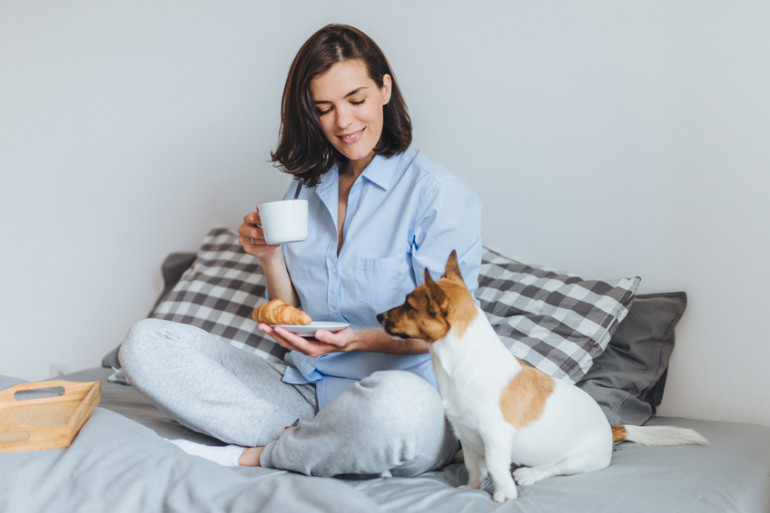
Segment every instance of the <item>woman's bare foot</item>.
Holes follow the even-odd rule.
[[[265,447],[255,446],[257,447],[249,447],[245,449],[237,461],[240,466],[251,466],[256,467],[261,466],[260,461],[261,454]],[[288,431],[295,428],[295,426],[289,426],[283,430],[282,435]]]
[[[260,456],[265,447],[250,447],[245,449],[239,458],[238,463],[241,466],[250,466],[255,467],[260,466]]]

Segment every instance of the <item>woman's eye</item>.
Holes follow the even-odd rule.
[[[362,100],[352,101],[350,102],[354,105],[360,105],[364,103],[365,101],[365,99],[360,99]]]
[[[332,109],[331,108],[323,110],[317,109],[317,114],[320,116],[322,116],[329,113]]]

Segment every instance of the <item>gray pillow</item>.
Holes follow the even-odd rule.
[[[593,366],[578,385],[597,401],[612,424],[644,424],[654,413],[662,398],[669,360],[675,343],[674,329],[684,312],[687,302],[686,292],[665,293],[637,295],[632,303],[628,314],[615,331],[607,348],[594,362]]]

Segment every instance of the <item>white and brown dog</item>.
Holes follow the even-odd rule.
[[[489,472],[494,485],[494,500],[498,502],[517,497],[517,489],[510,471],[511,463],[521,465],[512,473],[518,485],[530,485],[543,478],[598,470],[610,464],[613,442],[625,440],[650,445],[708,444],[706,440],[694,430],[663,426],[611,426],[597,403],[584,391],[568,382],[555,379],[515,358],[500,340],[464,284],[454,250],[447,261],[445,273],[439,281],[433,281],[426,269],[425,282],[408,295],[404,304],[379,315],[378,319],[388,333],[405,338],[420,339],[428,343],[446,415],[462,444],[464,459],[469,475],[468,488],[479,488]]]

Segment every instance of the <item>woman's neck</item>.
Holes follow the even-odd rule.
[[[340,167],[339,173],[341,177],[345,177],[349,179],[352,184],[364,171],[371,162],[376,154],[373,150],[369,155],[361,159],[355,160],[349,160]]]

